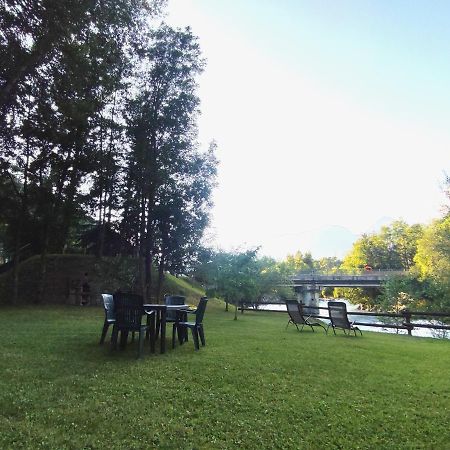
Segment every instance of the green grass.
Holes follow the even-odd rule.
[[[137,347],[130,344],[125,351],[111,354],[108,345],[98,346],[103,317],[101,308],[44,307],[2,308],[0,312],[1,345],[0,356],[0,448],[91,449],[103,448],[114,449],[153,448],[182,449],[273,448],[284,449],[315,448],[448,449],[450,440],[450,342],[366,332],[363,337],[326,336],[323,332],[285,330],[286,318],[284,314],[258,312],[241,314],[235,322],[233,312],[225,313],[221,302],[209,301],[205,321],[206,347],[194,353],[192,341],[163,355],[146,355],[140,361],[136,359]]]

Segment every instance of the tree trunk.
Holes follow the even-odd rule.
[[[21,248],[21,237],[23,226],[27,213],[28,205],[28,177],[30,154],[29,138],[27,136],[26,155],[26,162],[24,170],[23,195],[20,195],[18,188],[14,188],[21,201],[21,208],[19,220],[16,231],[16,237],[13,270],[13,296],[12,301],[13,305],[17,304],[19,292],[19,278],[20,254],[24,247]],[[14,180],[12,180],[14,187],[15,185]]]
[[[20,254],[20,250],[17,242],[14,256],[13,265],[13,290],[12,305],[16,305],[18,301],[19,285],[19,274]]]
[[[43,302],[45,297],[46,286],[47,264],[47,253],[48,249],[49,235],[47,226],[45,226],[43,245],[40,258],[40,270],[39,283],[36,301],[34,302],[39,304]]]
[[[106,201],[106,189],[103,182],[105,178],[105,172],[102,167],[99,172],[101,187],[99,198],[99,218],[98,222],[99,228],[99,232],[97,252],[97,257],[101,258],[103,256],[105,235],[105,214],[104,201]],[[99,144],[100,148],[99,151],[102,156],[103,154],[103,117],[100,112],[100,128],[99,133],[100,137]],[[103,104],[103,94],[101,100]]]
[[[154,239],[153,219],[154,207],[154,192],[153,187],[150,189],[150,193],[147,205],[147,210],[145,232],[145,247],[146,269],[146,277],[145,281],[146,285],[146,293],[149,300],[152,295],[153,291],[152,273],[152,263],[153,259]]]
[[[161,298],[162,289],[162,285],[164,280],[164,267],[165,269],[164,261],[164,257],[165,256],[161,255],[160,264],[159,262],[158,269],[158,273],[157,288],[156,293],[158,301],[158,303],[160,302]]]
[[[148,304],[148,300],[146,296],[147,295],[146,288],[145,277],[146,279],[145,270],[145,257],[143,256],[139,256],[139,271],[140,275],[141,295],[142,295],[144,299],[144,303],[147,302]]]
[[[152,297],[152,254],[150,250],[146,251],[145,258],[145,297],[143,297],[152,303],[154,301],[150,301]]]
[[[41,253],[40,260],[40,268],[39,285],[38,289],[37,298],[35,299],[35,303],[39,304],[43,303],[45,297],[46,291],[46,286],[47,264],[47,257],[46,259],[47,254],[45,250]]]
[[[102,258],[104,253],[105,233],[105,231],[106,225],[104,221],[101,222],[99,226],[99,240],[98,245],[97,256],[100,258]]]
[[[145,229],[146,216],[145,199],[141,193],[140,206],[140,210],[139,237],[139,247],[138,251],[139,259],[140,273],[141,295],[143,296],[144,300],[148,302],[147,296],[146,283],[145,257],[146,240]]]

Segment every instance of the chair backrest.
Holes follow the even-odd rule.
[[[202,323],[206,307],[208,299],[206,298],[208,297],[201,297],[201,298],[196,311],[196,318],[195,323],[198,325]]]
[[[114,299],[112,294],[101,294],[102,296],[105,313],[106,320],[111,322],[115,321],[116,318],[114,308]]]
[[[334,301],[329,301],[328,304],[329,316],[332,326],[342,328],[350,329],[351,327],[349,320],[348,320],[346,304],[344,302]]]
[[[141,319],[144,314],[143,301],[143,297],[137,294],[123,293],[118,293],[113,295],[114,301],[114,309],[116,316],[116,324],[119,329],[122,328],[138,331],[141,324]]]
[[[185,296],[177,295],[166,295],[164,298],[164,303],[167,305],[184,305],[186,300]],[[176,311],[170,311],[168,310],[166,314],[166,320],[173,320],[173,322],[176,318]]]
[[[302,305],[296,300],[286,300],[286,307],[289,315],[292,322],[296,324],[305,324],[305,320],[303,314]]]

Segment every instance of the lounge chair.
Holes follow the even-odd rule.
[[[354,322],[350,322],[348,318],[346,305],[344,302],[334,301],[329,301],[328,306],[330,322],[328,328],[331,326],[335,335],[336,335],[335,329],[338,328],[342,329],[346,335],[346,329],[350,332],[353,331],[356,337],[356,331],[359,331],[362,337],[362,331],[356,326],[354,326]]]
[[[318,326],[322,328],[327,332],[327,329],[323,323],[319,320],[313,318],[309,315],[305,315],[303,308],[303,305],[295,300],[286,300],[286,307],[290,318],[289,318],[286,329],[291,323],[295,325],[298,331],[302,331],[304,326],[307,325],[314,331],[314,327]],[[301,325],[301,329],[299,329],[298,325]]]

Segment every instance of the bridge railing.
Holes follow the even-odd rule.
[[[420,318],[434,318],[441,319],[446,318],[450,319],[450,312],[411,311],[406,309],[397,313],[387,312],[347,311],[348,316],[358,316],[383,317],[400,320],[400,323],[382,323],[354,321],[354,325],[402,330],[407,330],[408,335],[412,337],[412,332],[415,328],[419,329],[450,330],[450,325],[436,324],[424,324],[413,320]],[[285,302],[272,302],[268,303],[260,302],[249,302],[241,301],[238,308],[242,314],[246,311],[259,311],[288,313],[287,311],[278,309],[258,309],[262,305],[281,305],[285,306]],[[327,320],[329,320],[328,307],[313,306],[315,307],[303,305],[303,307],[306,311],[309,309],[315,311],[326,311],[327,315],[317,314],[310,314],[310,317]]]
[[[306,270],[297,272],[294,276],[300,276],[323,275],[330,275],[328,276],[337,275],[357,275],[384,274],[388,275],[399,274],[404,274],[408,271],[397,269],[370,269],[372,270],[359,269],[347,270],[337,269],[332,271],[318,270]]]
[[[319,271],[297,273],[292,279],[308,279],[312,278],[335,277],[338,279],[348,277],[389,277],[397,275],[405,275],[408,271],[394,270],[374,270],[370,271],[346,272],[341,271],[337,272],[317,272]]]

